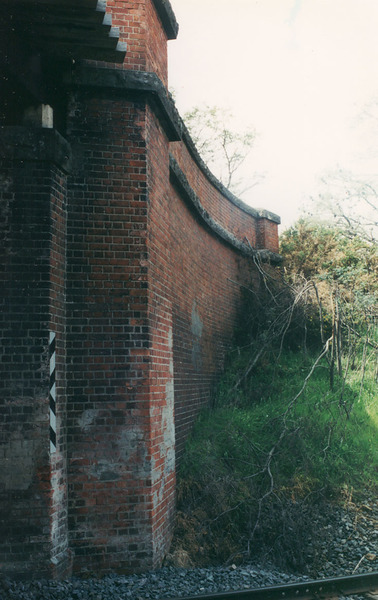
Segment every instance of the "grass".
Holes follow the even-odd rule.
[[[339,502],[347,490],[352,490],[355,498],[377,493],[378,463],[378,407],[372,361],[368,361],[362,386],[360,366],[357,359],[344,382],[340,379],[335,382],[334,389],[330,389],[328,362],[321,359],[300,396],[294,401],[314,363],[314,356],[285,350],[278,361],[273,352],[265,355],[261,362],[235,391],[235,383],[248,362],[248,350],[235,354],[220,384],[214,407],[202,413],[189,440],[179,474],[179,500],[178,535],[182,542],[189,539],[193,554],[206,556],[206,562],[224,562],[235,556],[244,559],[277,541],[277,531],[284,531],[276,550],[276,560],[286,556],[286,567],[300,564],[304,531],[310,537],[314,507],[320,510],[324,502]],[[286,528],[289,521],[293,527]]]
[[[182,475],[198,476],[211,467],[220,472],[226,472],[230,469],[242,477],[247,477],[263,467],[267,455],[277,442],[286,427],[286,434],[274,453],[273,460],[274,475],[278,487],[288,487],[298,479],[316,482],[330,493],[337,493],[341,486],[350,485],[361,493],[377,484],[378,447],[376,443],[378,430],[378,405],[371,376],[367,377],[360,396],[360,381],[353,371],[342,391],[341,380],[332,392],[329,386],[328,366],[325,359],[319,364],[303,393],[286,414],[287,407],[303,385],[303,381],[310,370],[313,358],[297,353],[287,352],[282,358],[278,367],[272,362],[258,368],[237,398],[227,388],[232,377],[228,371],[220,387],[220,395],[216,409],[204,412],[198,421],[188,445],[182,468]]]

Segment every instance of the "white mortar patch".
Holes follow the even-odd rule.
[[[147,450],[144,430],[138,426],[134,425],[132,429],[124,429],[119,436],[117,440],[117,445],[118,455],[124,465],[136,472],[139,478],[146,478],[150,475],[151,465],[147,460]]]
[[[91,428],[95,421],[99,413],[99,409],[87,409],[82,413],[78,420],[78,424],[81,429],[85,432],[88,432]]]
[[[191,316],[191,330],[194,336],[201,338],[203,329],[203,324],[200,316],[197,310],[197,307],[195,299],[193,302]]]

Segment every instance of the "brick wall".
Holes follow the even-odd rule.
[[[223,368],[225,356],[232,343],[233,334],[242,310],[242,286],[251,286],[258,292],[259,282],[258,273],[253,261],[253,254],[267,248],[275,261],[278,246],[277,217],[251,208],[236,200],[216,182],[193,150],[191,140],[184,137],[183,141],[170,144],[170,152],[176,166],[171,173],[170,206],[171,253],[171,284],[174,342],[176,447],[176,460],[180,459],[186,439],[201,408],[211,402],[214,387]],[[182,181],[177,178],[177,172],[181,170]]]
[[[259,286],[252,258],[260,250],[273,260],[278,247],[277,218],[264,211],[251,210],[223,188],[203,166],[167,93],[166,43],[175,35],[177,25],[166,0],[108,0],[108,6],[122,39],[128,42],[128,53],[123,66],[89,62],[72,65],[61,76],[60,116],[67,103],[65,119],[59,119],[65,139],[54,130],[9,127],[0,130],[2,238],[1,243],[3,366],[0,452],[2,528],[0,556],[4,572],[27,575],[34,573],[58,577],[69,571],[71,557],[76,572],[139,571],[159,566],[169,547],[173,526],[176,465],[199,410],[210,402],[242,308],[241,285]]]
[[[144,75],[131,79],[126,73],[114,78],[111,70],[90,67],[79,70],[72,83],[67,134],[74,158],[69,187],[67,253],[67,345],[69,524],[75,569],[104,571],[110,568],[140,570],[158,565],[168,548],[172,530],[174,505],[175,465],[200,408],[210,402],[241,307],[240,285],[257,280],[246,241],[258,245],[260,216],[231,202],[200,168],[183,142],[172,142],[180,125],[167,122],[177,118],[155,94],[165,94]],[[204,210],[202,214],[173,178],[170,166],[170,153],[175,155],[187,175],[186,184]],[[227,242],[219,232],[230,235]]]
[[[107,11],[112,15],[112,25],[119,28],[120,41],[126,42],[128,50],[123,64],[115,66],[116,68],[125,69],[141,72],[147,71],[156,73],[166,87],[168,83],[168,71],[167,40],[177,37],[178,26],[173,12],[169,3],[164,0],[107,0]]]
[[[67,341],[69,517],[71,543],[75,553],[75,568],[79,570],[109,568],[119,566],[130,569],[147,567],[151,563],[150,524],[146,513],[149,500],[150,473],[149,422],[149,354],[150,336],[147,317],[148,293],[146,278],[147,183],[145,125],[145,107],[143,102],[111,99],[79,92],[71,101],[69,135],[76,161],[70,183],[68,233]]]
[[[5,127],[0,130],[2,155],[0,195],[2,219],[1,262],[1,378],[0,507],[0,564],[12,573],[36,570],[50,576],[61,575],[70,567],[67,534],[66,483],[64,339],[65,314],[64,303],[65,271],[66,177],[68,147],[55,131]],[[56,416],[54,448],[50,448],[50,411],[49,406],[50,374],[49,333],[54,333],[56,340]]]
[[[173,188],[170,220],[172,240],[171,264],[172,274],[174,362],[175,374],[175,408],[177,457],[178,461],[199,409],[211,402],[214,386],[224,365],[225,356],[232,342],[234,328],[241,304],[241,290],[236,283],[249,285],[252,277],[252,269],[249,261],[226,245],[219,238],[200,223],[178,193]]]
[[[153,530],[155,557],[164,556],[168,549],[172,532],[174,504],[175,478],[174,377],[173,332],[173,321],[171,291],[171,233],[169,183],[169,169],[168,138],[155,114],[148,105],[147,110],[148,168],[149,210],[148,215],[148,266],[149,318],[151,335],[150,354],[151,366],[150,373],[151,395],[151,451],[154,501],[153,516]]]

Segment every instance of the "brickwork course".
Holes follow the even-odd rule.
[[[178,27],[168,0],[96,0],[43,2],[5,0],[1,27],[0,174],[1,356],[0,451],[0,571],[10,576],[59,578],[73,573],[137,572],[158,567],[169,549],[174,519],[176,470],[187,437],[201,408],[209,404],[242,309],[242,286],[253,286],[258,293],[259,281],[253,258],[278,263],[278,216],[246,206],[216,180],[202,162],[167,91],[167,40],[176,38]]]

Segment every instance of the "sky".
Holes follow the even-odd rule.
[[[262,177],[260,183],[245,193],[241,198],[255,208],[264,208],[281,216],[283,228],[289,226],[299,215],[309,198],[318,195],[321,177],[338,169],[349,170],[361,177],[377,173],[376,164],[378,152],[378,0],[170,0],[180,28],[177,40],[169,41],[169,86],[174,92],[177,107],[181,115],[195,106],[211,105],[226,108],[235,116],[235,129],[251,128],[257,131],[256,142],[240,173],[247,180],[254,172]]]

